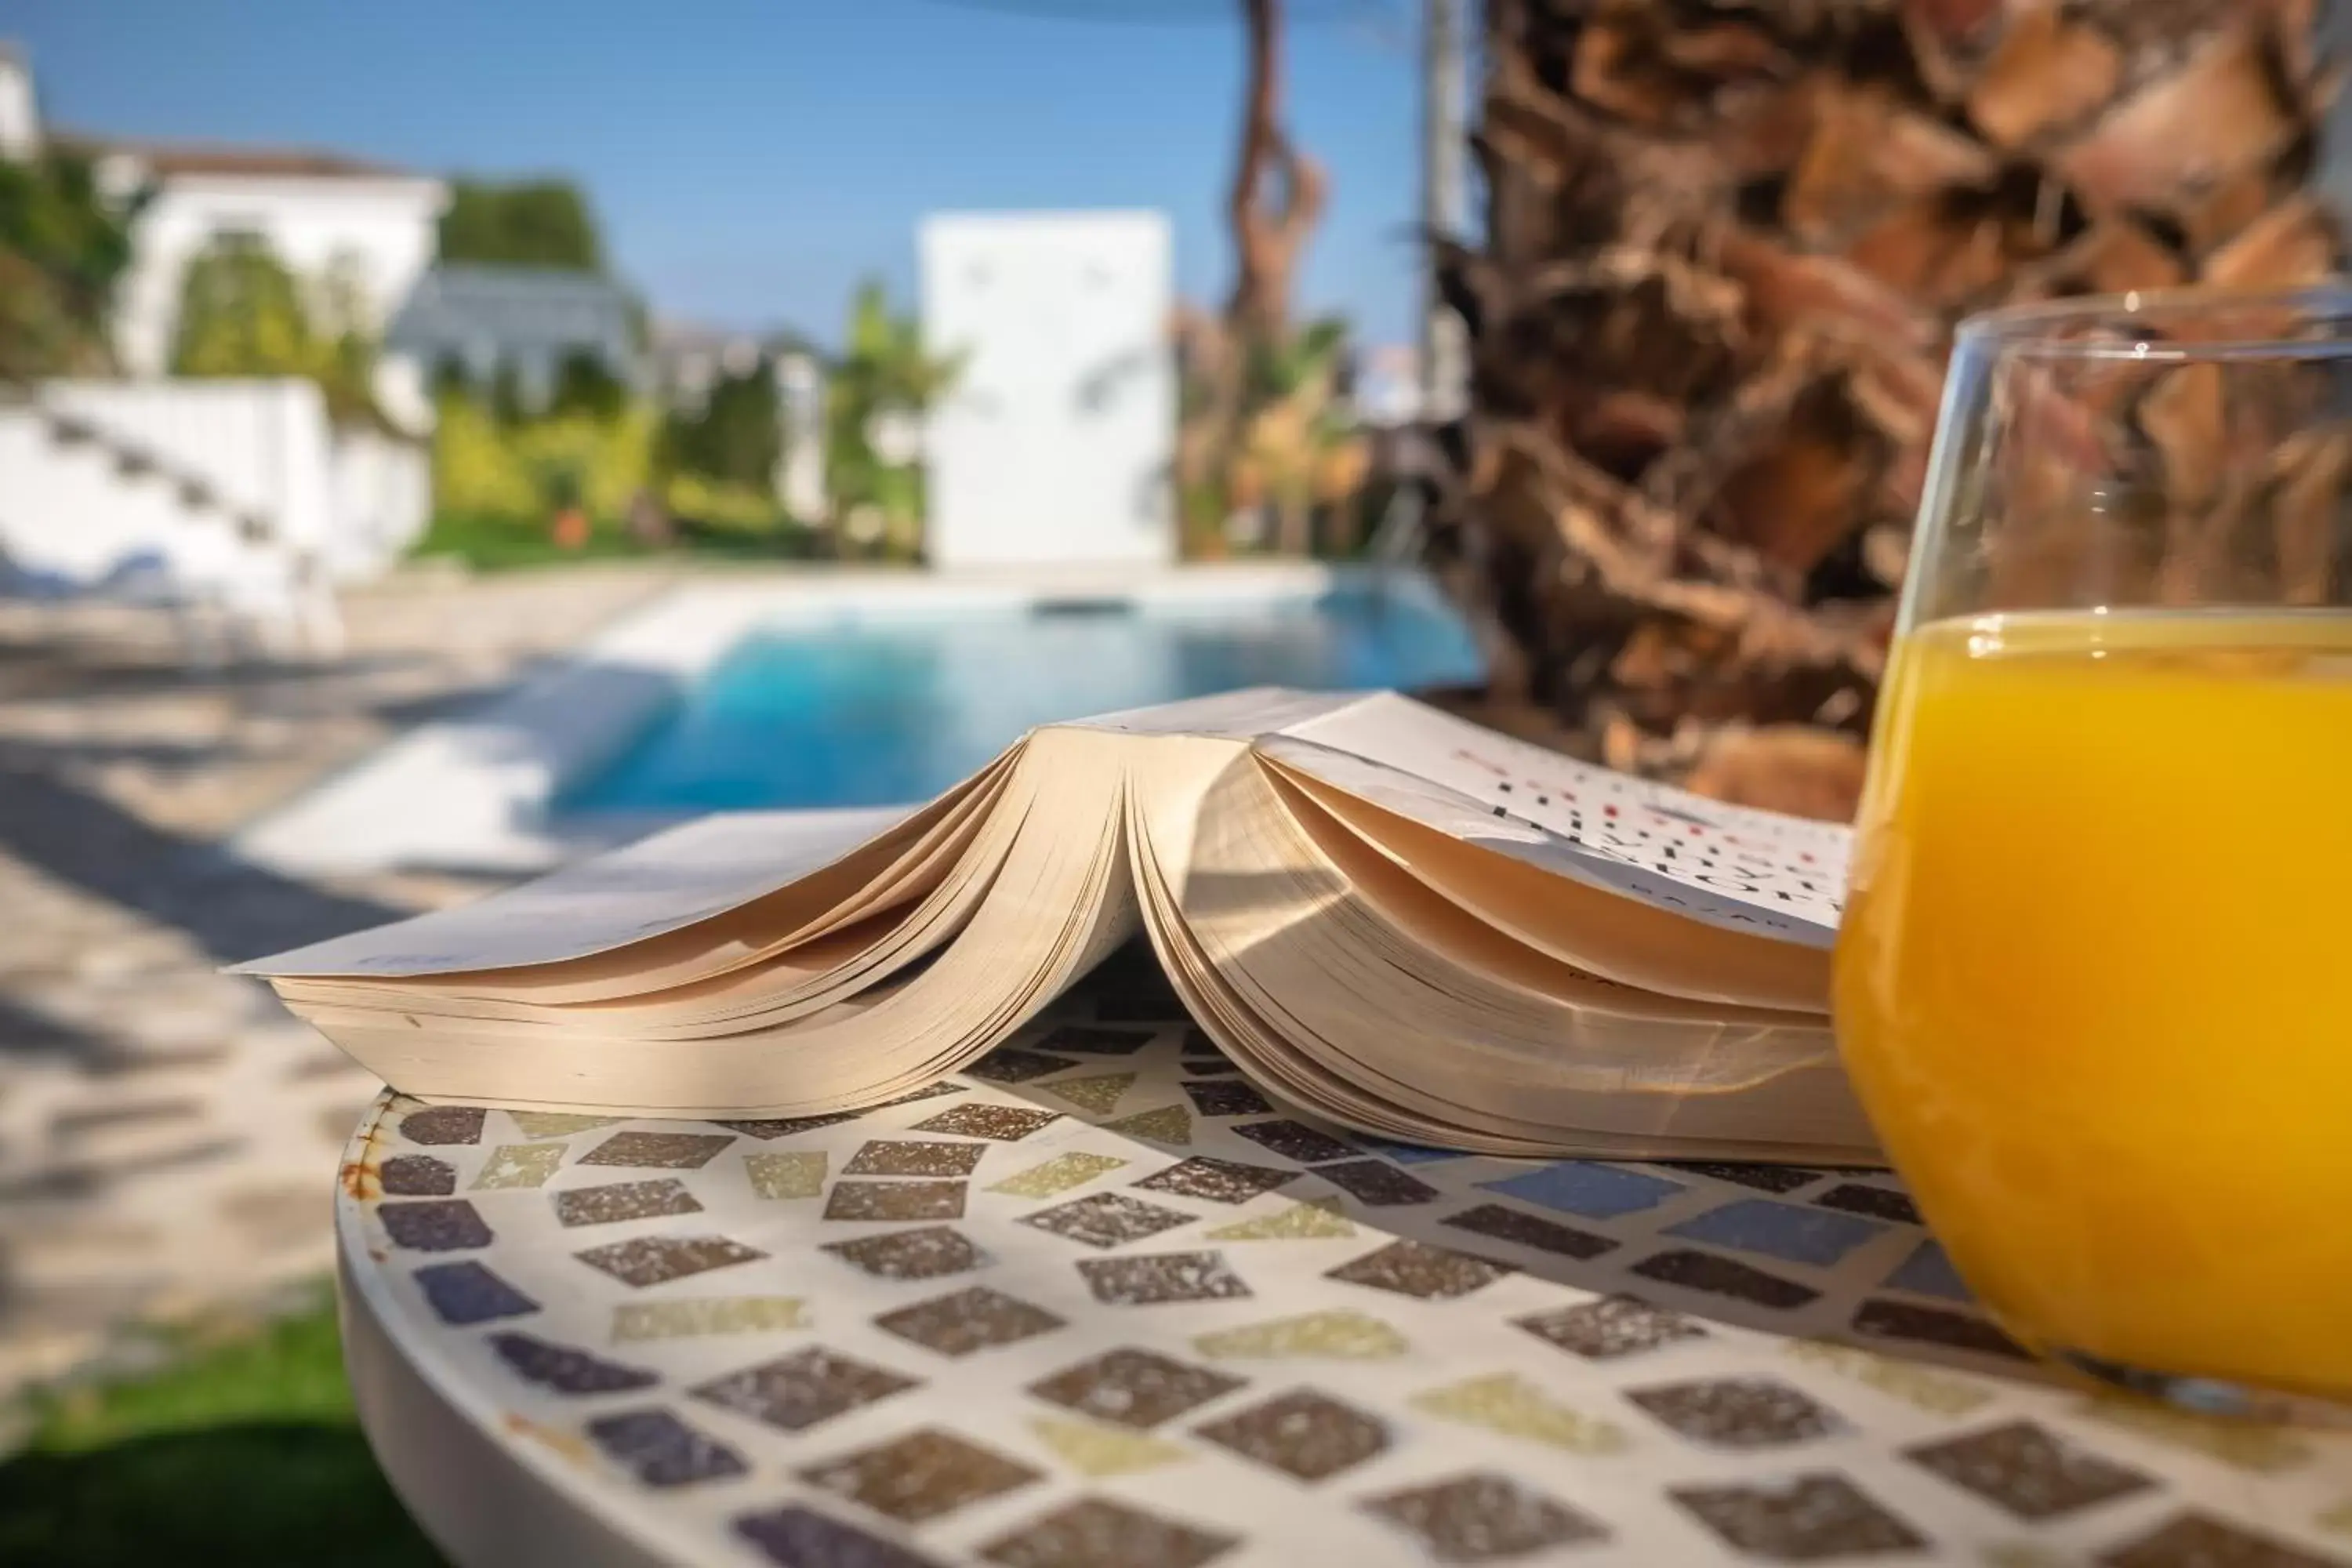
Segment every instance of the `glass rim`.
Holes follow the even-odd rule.
[[[2082,296],[2006,306],[1969,315],[1955,329],[1955,347],[1988,347],[2001,353],[2037,357],[2181,362],[2260,358],[2319,359],[2352,356],[2352,284],[2332,279],[2326,283],[2279,289],[2190,286]],[[2126,332],[2131,322],[2224,321],[2233,314],[2292,317],[2298,325],[2332,328],[2326,335],[2288,337],[2271,332],[2238,334],[2226,331],[2183,341],[2133,337]],[[2112,324],[2126,335],[2108,339],[2064,335],[2063,328]]]

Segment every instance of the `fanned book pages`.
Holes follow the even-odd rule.
[[[798,1117],[854,1110],[905,1095],[974,1061],[1139,929],[1202,1029],[1266,1090],[1340,1124],[1393,1139],[1501,1154],[1873,1163],[1875,1142],[1838,1068],[1825,1015],[1828,960],[1848,851],[1845,829],[1707,801],[1516,742],[1395,695],[1339,696],[1260,689],[1041,728],[945,795],[894,820],[754,814],[711,816],[487,900],[255,963],[290,1007],[395,1088],[415,1096],[526,1109],[689,1117]]]

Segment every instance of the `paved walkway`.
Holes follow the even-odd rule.
[[[336,1152],[377,1087],[255,984],[217,974],[217,965],[367,924],[468,892],[449,881],[383,879],[349,887],[314,887],[226,861],[213,847],[224,834],[404,727],[483,698],[676,579],[670,571],[588,566],[471,580],[408,575],[349,598],[350,653],[331,662],[200,674],[181,668],[165,627],[135,612],[0,607],[0,1393],[71,1369],[121,1342],[124,1327],[248,1301],[329,1266],[329,1201]]]

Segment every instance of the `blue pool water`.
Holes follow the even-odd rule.
[[[1355,690],[1475,680],[1481,664],[1464,625],[1427,595],[1364,586],[1311,597],[962,606],[919,616],[902,609],[764,628],[736,645],[667,713],[610,765],[559,802],[567,811],[671,811],[774,806],[878,805],[925,799],[974,771],[1033,725],[1264,683]]]

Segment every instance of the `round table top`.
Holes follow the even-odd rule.
[[[2297,1564],[2352,1562],[2352,1446],[2336,1435],[2212,1424],[2046,1384],[1975,1310],[1889,1174],[1757,1166],[1515,1162],[1386,1145],[1289,1114],[1225,1063],[1159,986],[1127,971],[1083,988],[971,1072],[864,1114],[735,1123],[622,1121],[379,1100],[348,1149],[338,1205],[348,1357],[371,1440],[413,1510],[465,1568],[614,1562],[893,1568],[965,1562],[1045,1568],[1518,1561],[1648,1563],[1933,1559],[1982,1564]]]

